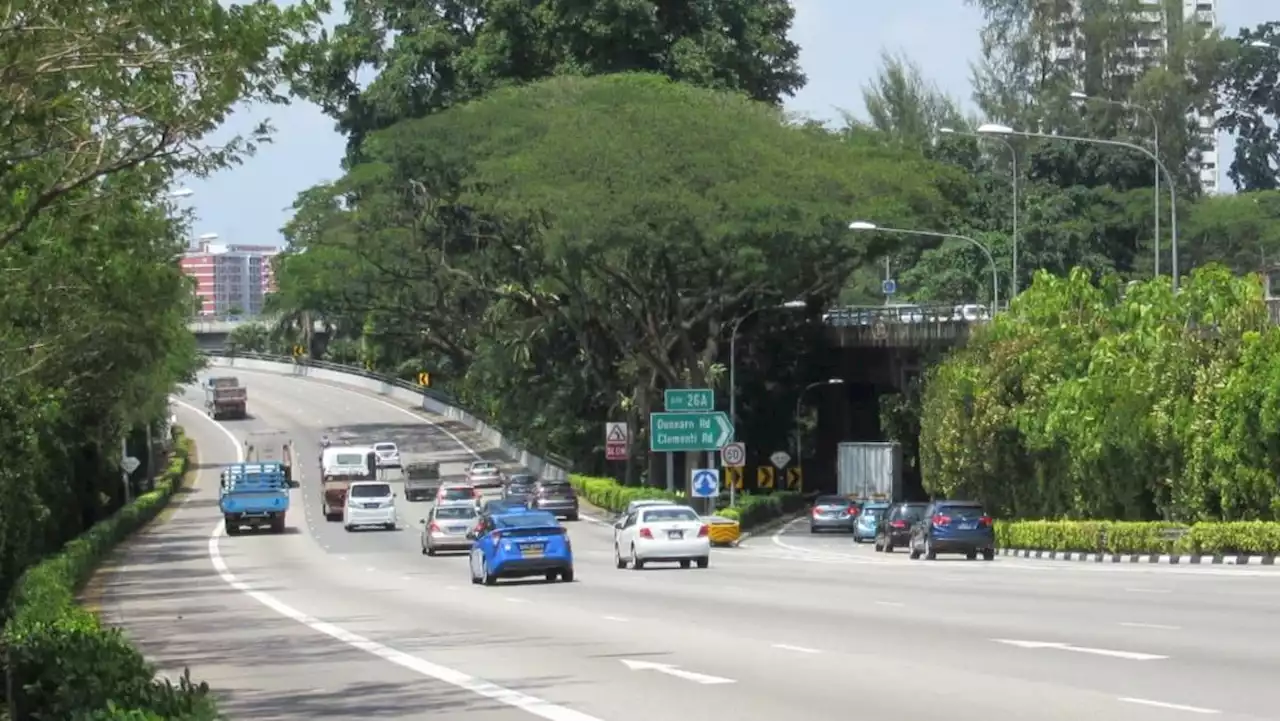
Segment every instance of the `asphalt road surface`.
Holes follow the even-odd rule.
[[[1274,719],[1280,631],[1280,572],[1267,568],[1198,568],[1040,562],[1020,559],[909,561],[904,553],[886,557],[841,535],[811,536],[803,524],[731,549],[715,549],[709,570],[660,567],[621,571],[613,567],[612,528],[596,519],[570,523],[578,578],[575,583],[503,582],[492,588],[469,584],[466,554],[431,558],[419,554],[419,524],[428,504],[401,502],[402,527],[395,531],[346,532],[321,516],[316,471],[320,437],[396,441],[404,455],[436,458],[450,475],[478,456],[495,458],[459,427],[434,425],[395,402],[316,381],[237,370],[250,395],[251,420],[215,423],[192,407],[178,406],[179,420],[200,445],[201,480],[170,521],[137,540],[104,594],[104,608],[170,676],[186,666],[218,691],[232,719],[426,719],[592,721],[651,721],[655,718],[730,718],[751,721],[893,717],[915,721],[1072,720]],[[303,469],[286,535],[223,536],[216,506],[218,465],[236,461],[240,441],[250,430],[290,431]]]

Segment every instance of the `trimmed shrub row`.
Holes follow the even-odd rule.
[[[1118,554],[1244,555],[1280,556],[1280,523],[1257,521],[1233,522],[1203,522],[1190,525],[1162,522],[1073,521],[1042,521],[998,521],[995,528],[998,546],[1002,548],[1055,551],[1094,552]],[[1186,530],[1185,534],[1175,540],[1168,540],[1178,530]]]
[[[669,500],[679,503],[686,503],[688,499],[681,492],[672,493],[660,488],[623,486],[611,478],[571,475],[569,481],[576,491],[592,505],[616,513],[623,511],[632,501],[654,499]],[[804,507],[806,501],[800,493],[790,492],[777,492],[763,495],[742,494],[737,497],[737,507],[717,509],[717,514],[738,521],[741,529],[746,531]]]
[[[194,450],[191,442],[176,429],[175,453],[154,488],[69,543],[58,554],[29,569],[18,582],[10,599],[10,615],[2,636],[11,686],[18,698],[11,700],[19,718],[37,721],[149,721],[156,718],[172,721],[212,721],[219,717],[206,684],[193,684],[186,674],[176,685],[155,680],[155,670],[117,628],[105,627],[94,613],[77,605],[76,594],[115,546],[156,517],[180,486]]]

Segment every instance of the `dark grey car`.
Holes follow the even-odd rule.
[[[578,520],[579,512],[579,502],[575,491],[567,481],[542,481],[537,484],[530,502],[530,508],[551,512],[558,516],[574,521]]]

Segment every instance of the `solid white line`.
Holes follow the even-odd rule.
[[[1126,592],[1134,593],[1165,594],[1172,593],[1172,591],[1167,589],[1132,588],[1125,588]]]
[[[618,622],[626,622],[629,620],[623,617],[611,616],[604,616],[603,619],[606,620]]]
[[[308,615],[285,604],[269,594],[254,590],[232,574],[220,553],[219,540],[223,533],[224,524],[220,522],[214,526],[208,541],[208,553],[213,567],[224,582],[278,613],[343,643],[422,675],[524,711],[549,721],[603,721],[596,717],[525,694],[399,651]],[[243,448],[238,439],[223,424],[208,419],[229,438],[236,449],[238,461],[243,462]],[[181,403],[194,410],[199,411],[189,404]]]
[[[810,648],[786,644],[773,644],[772,647],[778,649],[810,654],[818,654],[822,652],[817,649]]]
[[[1138,623],[1134,622],[1121,622],[1117,625],[1133,628],[1139,628],[1161,630],[1180,630],[1181,627],[1177,626],[1160,624]]]
[[[906,605],[900,602],[880,601],[874,602],[878,605],[890,607],[903,607]]]
[[[1152,700],[1128,697],[1120,697],[1120,701],[1128,703],[1179,711],[1209,715],[1213,715],[1223,713],[1218,710],[1186,705],[1169,703]]]
[[[511,597],[506,597],[505,600],[512,603],[528,603],[527,599]]]

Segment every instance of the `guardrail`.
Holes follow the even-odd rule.
[[[837,327],[862,326],[873,326],[879,324],[897,324],[956,323],[963,324],[987,322],[990,318],[990,306],[975,304],[929,304],[920,305],[852,306],[832,309],[823,314],[823,320],[826,324]]]
[[[457,400],[448,394],[387,375],[368,371],[361,368],[317,360],[239,351],[206,351],[211,365],[219,367],[236,367],[294,376],[307,377],[365,389],[420,406],[423,410],[460,423],[477,432],[484,440],[541,477],[549,479],[565,479],[572,466],[568,458],[552,453],[535,454],[507,439],[502,431],[485,419],[461,407]]]

